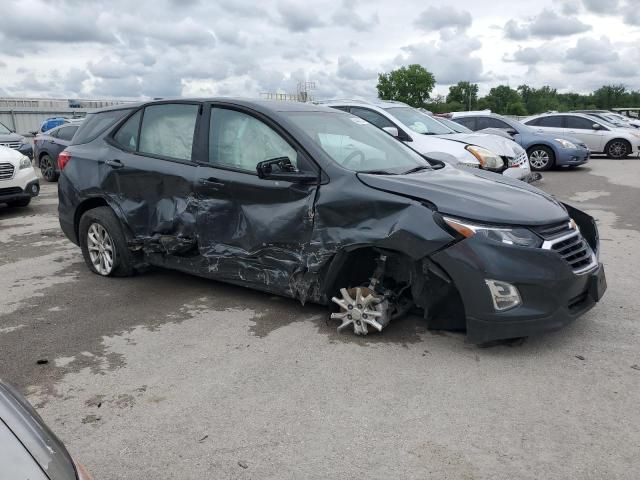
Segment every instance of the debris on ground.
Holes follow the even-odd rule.
[[[580,359],[578,360],[584,361],[585,359],[585,357],[581,355],[575,355],[575,358]]]
[[[208,437],[208,435],[206,435],[199,440],[197,441],[200,443],[201,443],[207,439]]]
[[[248,468],[248,464],[246,462],[242,461],[238,461],[238,464],[241,468],[246,469]]]
[[[39,365],[45,365],[49,363],[48,359],[40,359],[35,362]]]
[[[635,370],[639,370],[640,372],[640,365],[635,364],[630,367]]]

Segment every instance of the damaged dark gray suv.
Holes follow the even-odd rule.
[[[382,330],[391,320],[419,307],[429,328],[464,330],[472,343],[526,336],[562,327],[591,308],[603,295],[607,285],[599,256],[598,232],[593,218],[524,183],[477,169],[460,170],[424,157],[358,117],[326,107],[295,103],[226,99],[161,101],[122,106],[90,114],[60,158],[59,219],[66,236],[81,247],[84,258],[91,271],[104,276],[127,276],[148,265],[162,266],[331,307],[340,329],[348,328],[359,334]]]

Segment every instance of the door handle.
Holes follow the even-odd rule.
[[[221,188],[225,186],[225,183],[216,178],[212,177],[208,177],[210,178],[201,178],[199,181],[202,185],[210,187]]]
[[[105,162],[106,164],[107,165],[114,169],[119,169],[124,167],[124,165],[121,161],[117,159],[112,159],[114,160],[108,160]]]

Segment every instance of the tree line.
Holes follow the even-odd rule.
[[[486,96],[478,97],[479,88],[478,84],[463,81],[449,87],[449,92],[446,96],[442,95],[430,96],[436,84],[435,76],[421,65],[413,64],[378,76],[377,90],[380,99],[401,101],[417,108],[425,108],[435,113],[489,109],[494,113],[520,116],[531,115],[548,111],[564,111],[588,109],[609,109],[619,107],[640,107],[640,91],[630,91],[623,85],[604,85],[590,94],[570,93],[559,93],[557,89],[546,86],[535,88],[523,84],[514,89],[508,85],[502,85],[492,88]]]

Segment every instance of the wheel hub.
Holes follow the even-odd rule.
[[[333,297],[332,301],[340,306],[341,312],[331,314],[331,318],[343,321],[338,328],[339,332],[352,325],[355,335],[366,335],[370,332],[368,327],[372,327],[380,332],[388,322],[386,318],[388,307],[388,302],[368,288],[363,287],[359,287],[354,289],[341,288],[340,292],[342,297]]]
[[[103,226],[97,223],[93,223],[89,228],[87,235],[87,246],[92,264],[98,273],[102,275],[109,275],[113,269],[115,253],[113,242],[109,234]]]

